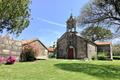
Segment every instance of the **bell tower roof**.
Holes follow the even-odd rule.
[[[67,32],[70,32],[68,31],[72,32],[76,31],[76,21],[75,17],[73,17],[72,13],[69,18],[66,22],[67,26]],[[74,30],[73,31],[73,29],[74,29]]]
[[[66,22],[66,23],[70,23],[74,21],[76,21],[73,16],[72,13],[69,18]]]

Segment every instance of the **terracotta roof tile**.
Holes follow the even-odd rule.
[[[48,50],[46,46],[38,39],[33,39],[31,40],[23,40],[21,41],[22,45],[27,45],[34,42],[35,41],[39,41],[42,45],[44,47]]]
[[[49,53],[50,52],[53,52],[54,50],[54,48],[48,48]]]
[[[95,42],[95,44],[100,45],[105,45],[112,44],[112,42]]]
[[[32,40],[23,40],[21,41],[23,45],[24,44],[28,44],[32,42],[37,40],[38,39],[34,39]]]

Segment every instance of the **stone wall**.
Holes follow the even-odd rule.
[[[58,42],[57,43],[57,58],[67,58],[67,44],[66,37],[62,39]]]
[[[37,47],[36,56],[35,55],[36,59],[47,59],[48,57],[48,51],[40,42],[36,40],[33,44],[32,42],[31,45],[35,45]]]
[[[88,59],[93,59],[91,58],[96,59],[97,57],[97,46],[91,43],[88,43],[87,46],[88,50],[87,51],[88,55]]]
[[[11,39],[8,37],[0,37],[0,56],[7,57],[10,55],[16,56],[17,60],[19,60],[19,57],[22,50],[22,45],[20,41],[18,41]]]
[[[23,49],[22,50],[24,52],[24,47],[27,45],[31,46],[34,52],[34,56],[36,59],[47,59],[48,58],[48,51],[47,48],[39,40],[30,40],[30,41],[27,41],[28,40],[24,41],[25,43],[22,46],[23,46]],[[21,61],[24,61],[25,59],[24,59],[25,58],[24,55],[23,55],[24,53],[21,54],[22,56],[21,56]],[[23,57],[22,56],[23,56]],[[23,57],[24,57],[24,58]]]
[[[83,59],[87,57],[87,54],[86,56],[87,53],[86,54],[87,51],[87,46],[86,48],[87,42],[85,40],[80,37],[77,37],[77,58],[79,59]]]

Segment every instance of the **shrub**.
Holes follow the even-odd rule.
[[[98,58],[96,59],[101,60],[107,60],[109,59],[105,56],[98,56]]]
[[[120,56],[113,56],[113,59],[116,60],[120,60]]]
[[[92,56],[92,60],[97,60],[97,57],[96,56]]]
[[[6,64],[14,64],[16,60],[17,59],[13,56],[9,56],[6,60]]]
[[[28,45],[25,45],[22,50],[22,52],[20,56],[20,61],[23,62],[30,61],[34,61],[35,59],[35,52],[32,46]]]
[[[5,62],[5,58],[1,56],[0,57],[0,64],[4,63]]]
[[[56,58],[56,54],[54,53],[49,53],[49,58]]]
[[[100,60],[108,60],[107,52],[98,52],[97,59]]]

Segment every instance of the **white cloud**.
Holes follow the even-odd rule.
[[[45,19],[42,18],[38,18],[38,20],[48,23],[54,25],[62,27],[63,27],[67,26],[65,24],[61,24],[56,22]]]

